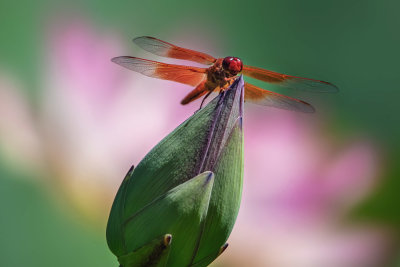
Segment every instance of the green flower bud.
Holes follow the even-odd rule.
[[[243,176],[243,141],[242,124],[244,83],[241,76],[232,85],[230,89],[222,93],[205,107],[193,115],[178,127],[151,150],[139,164],[135,170],[131,169],[122,183],[114,200],[107,227],[107,240],[109,248],[117,257],[122,267],[137,266],[207,266],[228,247],[226,243],[236,219],[240,204]]]

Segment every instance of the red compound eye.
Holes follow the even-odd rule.
[[[227,71],[233,75],[235,75],[241,71],[243,67],[243,63],[242,62],[239,58],[235,57],[225,57],[222,63],[223,68]]]

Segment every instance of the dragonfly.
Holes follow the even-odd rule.
[[[136,57],[126,56],[113,57],[112,61],[126,68],[150,77],[173,81],[195,87],[194,89],[183,98],[181,102],[184,105],[204,96],[200,109],[203,104],[205,99],[213,92],[222,92],[229,89],[230,86],[240,74],[271,84],[278,85],[286,88],[314,92],[337,92],[338,88],[331,83],[323,81],[293,76],[280,73],[252,66],[244,65],[241,59],[237,57],[216,58],[208,54],[177,46],[153,37],[147,36],[133,38],[133,42],[143,49],[158,56],[189,61],[211,66],[204,68],[184,65],[170,64],[155,61]],[[289,110],[307,113],[311,113],[315,111],[314,107],[307,102],[271,91],[261,88],[249,83],[245,82],[244,99],[247,102]]]

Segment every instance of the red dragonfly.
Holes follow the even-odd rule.
[[[318,92],[334,92],[338,91],[336,86],[327,82],[311,79],[292,76],[275,72],[252,66],[244,65],[240,59],[236,57],[215,58],[207,54],[200,52],[180,47],[153,37],[144,36],[133,39],[133,42],[145,50],[159,56],[191,61],[211,66],[207,68],[163,63],[159,62],[135,57],[123,56],[113,58],[112,61],[126,68],[140,73],[146,76],[173,81],[196,87],[180,102],[184,105],[189,103],[205,95],[202,104],[207,96],[214,92],[220,92],[227,90],[240,73],[247,76],[269,83],[279,85],[287,88]],[[252,102],[258,104],[302,112],[311,113],[315,111],[311,105],[301,100],[293,98],[263,89],[246,82],[244,95],[245,101]]]

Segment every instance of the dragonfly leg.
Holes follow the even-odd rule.
[[[199,108],[199,111],[201,109],[204,103],[204,102],[209,95],[214,91],[210,90],[205,96],[202,100],[201,104]]]

